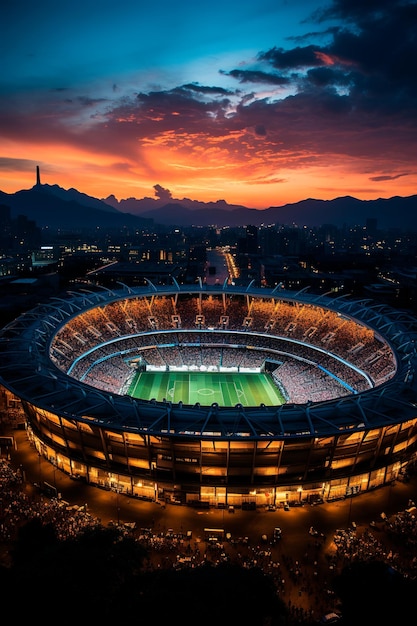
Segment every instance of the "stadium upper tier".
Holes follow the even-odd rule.
[[[144,432],[157,435],[241,438],[326,436],[353,430],[365,430],[403,422],[416,417],[415,363],[416,321],[411,315],[368,300],[354,300],[294,292],[228,285],[218,286],[155,286],[149,282],[149,287],[88,290],[70,293],[66,299],[57,298],[22,315],[4,328],[0,335],[1,383],[27,405],[82,423],[99,425],[117,431]],[[136,357],[140,356],[147,362],[169,367],[189,357],[191,363],[197,349],[207,365],[217,364],[220,347],[231,365],[237,362],[230,354],[254,358],[254,363],[271,362],[276,366],[275,375],[286,391],[289,403],[278,406],[234,407],[190,405],[134,399],[122,393]],[[342,384],[322,401],[317,401],[313,391],[306,396],[301,394],[294,379],[294,362],[323,373]]]

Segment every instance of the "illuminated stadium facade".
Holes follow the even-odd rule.
[[[417,396],[414,376],[415,362],[416,320],[407,313],[371,301],[262,288],[236,286],[178,285],[128,288],[121,283],[116,291],[92,286],[27,312],[5,327],[0,336],[0,385],[9,402],[20,401],[29,434],[39,453],[64,472],[87,483],[149,500],[181,502],[198,506],[251,505],[327,501],[382,486],[396,478],[415,457],[417,436]],[[126,394],[129,384],[138,369],[185,371],[267,371],[288,401],[284,405],[230,406],[176,403],[163,399],[136,399]]]

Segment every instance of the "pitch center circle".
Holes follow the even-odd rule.
[[[204,396],[207,396],[214,395],[214,390],[212,389],[206,388],[202,388],[197,391],[197,394]]]

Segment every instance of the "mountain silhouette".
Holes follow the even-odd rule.
[[[190,225],[201,226],[214,225],[218,226],[277,225],[318,227],[328,223],[340,227],[365,226],[367,219],[376,219],[378,228],[390,230],[395,229],[402,231],[417,231],[417,196],[403,197],[365,201],[353,197],[347,196],[330,200],[308,199],[296,203],[259,210],[246,208],[227,210],[209,207],[205,211],[188,209],[179,202],[167,204],[148,212],[141,212],[142,217],[152,217],[155,222],[160,224],[184,226]]]
[[[0,203],[11,208],[11,217],[14,219],[23,214],[30,220],[34,220],[39,227],[44,228],[58,229],[64,231],[85,231],[99,228],[112,229],[119,229],[125,227],[143,228],[152,224],[153,220],[128,213],[123,213],[102,201],[82,193],[74,189],[66,190],[56,185],[52,186],[39,184],[28,190],[22,190],[10,195],[0,191]]]
[[[377,227],[385,230],[396,229],[400,231],[417,232],[417,195],[405,197],[396,196],[387,199],[361,200],[351,196],[339,197],[331,200],[307,199],[295,203],[261,209],[255,209],[237,205],[230,205],[223,200],[207,203],[185,199],[179,200],[171,198],[169,202],[163,199],[144,198],[140,199],[131,198],[119,201],[113,195],[104,200],[92,197],[73,189],[66,190],[56,185],[36,184],[33,188],[10,194],[0,191],[0,204],[10,206],[12,219],[23,214],[41,227],[65,230],[82,230],[98,228],[110,228],[119,229],[125,227],[145,228],[154,224],[158,225],[187,227],[192,226],[246,226],[277,225],[318,227],[327,224],[343,227],[364,226],[369,218],[377,220]]]

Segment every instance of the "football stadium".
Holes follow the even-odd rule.
[[[40,455],[68,475],[92,485],[142,499],[204,507],[233,505],[244,508],[329,501],[378,488],[400,477],[415,459],[417,438],[416,347],[416,320],[411,314],[371,301],[285,290],[232,285],[180,285],[174,280],[172,285],[148,285],[134,288],[119,283],[115,290],[88,284],[64,298],[55,298],[23,314],[3,328],[0,335],[0,391],[7,406],[20,406],[28,436]]]

